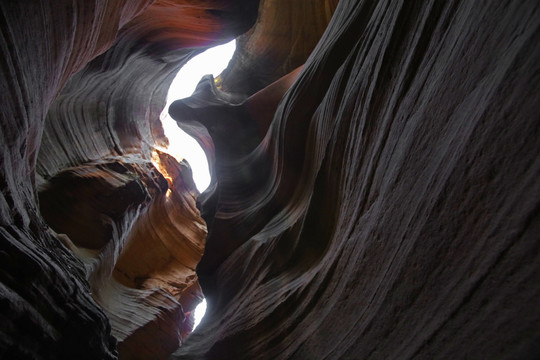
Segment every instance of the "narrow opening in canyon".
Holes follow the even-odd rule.
[[[185,159],[189,162],[193,174],[193,178],[198,190],[202,193],[210,185],[210,176],[207,159],[203,150],[195,140],[178,127],[176,121],[172,119],[168,113],[168,109],[171,103],[176,100],[188,97],[192,94],[201,78],[205,75],[210,74],[215,77],[221,73],[227,66],[236,48],[236,39],[225,44],[211,48],[196,56],[185,64],[177,74],[170,87],[167,98],[167,103],[160,117],[165,134],[169,140],[169,147],[165,150],[179,161]],[[207,305],[205,299],[194,309],[194,320],[193,331],[197,327],[205,314]]]
[[[196,56],[185,64],[180,70],[171,84],[167,98],[167,103],[160,117],[165,134],[169,140],[169,146],[165,151],[173,156],[178,160],[185,159],[189,162],[193,173],[193,178],[198,190],[202,193],[206,189],[210,183],[210,177],[206,155],[195,139],[194,139],[178,127],[176,121],[171,118],[168,113],[168,109],[171,103],[176,100],[188,97],[193,93],[197,84],[204,75],[211,74],[215,77],[221,73],[227,66],[236,48],[236,39],[225,44],[211,48]]]

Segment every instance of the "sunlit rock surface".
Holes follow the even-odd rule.
[[[178,347],[191,330],[193,322],[191,312],[202,296],[194,269],[204,249],[205,226],[195,206],[196,192],[186,166],[162,156],[166,166],[152,164],[154,149],[166,145],[159,120],[168,87],[176,72],[189,58],[213,44],[225,42],[249,29],[256,19],[257,1],[222,2],[160,1],[99,2],[95,1],[6,1],[0,3],[2,56],[0,61],[1,111],[1,195],[0,202],[1,263],[0,292],[2,301],[0,357],[12,359],[64,359],[165,358]]]
[[[118,341],[121,358],[165,358],[178,347],[192,329],[193,321],[191,314],[202,295],[197,279],[195,268],[203,253],[206,227],[195,205],[197,192],[189,168],[176,162],[174,158],[158,152],[155,156],[156,169],[152,163],[123,163],[119,161],[84,165],[64,170],[43,185],[39,194],[41,213],[49,225],[84,264],[92,295],[110,319],[113,334]]]
[[[540,87],[540,5],[535,0],[482,3],[470,1],[269,1],[164,1],[0,1],[0,155],[0,325],[0,359],[160,359],[221,359],[536,359],[540,357],[540,223],[538,216],[540,205]],[[154,149],[167,144],[157,120],[176,69],[204,48],[247,32],[229,69],[216,81],[206,76],[192,97],[173,104],[170,111],[182,127],[197,137],[211,159],[213,180],[210,189],[197,200],[207,228],[199,217],[188,168]],[[192,325],[191,310],[203,292],[208,302],[208,313],[195,332],[187,336]]]

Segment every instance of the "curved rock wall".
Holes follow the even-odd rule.
[[[202,296],[194,270],[204,248],[205,227],[195,207],[196,192],[187,167],[159,157],[169,165],[156,167],[151,163],[154,147],[167,145],[159,121],[167,89],[175,73],[188,58],[212,44],[224,42],[249,29],[255,19],[258,1],[208,1],[203,4],[191,1],[87,1],[23,2],[8,1],[0,3],[2,56],[0,74],[1,87],[2,196],[0,201],[2,270],[1,275],[2,322],[0,358],[105,359],[118,357],[116,340],[122,358],[164,358],[177,348],[190,331],[193,323],[191,311]],[[153,248],[152,253],[132,254],[136,246]],[[38,189],[42,216],[38,211]],[[150,264],[143,266],[133,259]]]
[[[237,49],[229,66],[216,80],[219,88],[223,91],[245,97],[252,95],[304,63],[318,42],[332,16],[338,0],[260,0],[259,13],[255,26],[237,39]]]
[[[539,254],[539,122],[540,6],[533,0],[483,3],[464,1],[340,1],[329,20],[337,1],[262,1],[257,25],[240,42],[238,57],[217,81],[206,77],[193,97],[175,103],[170,110],[181,126],[197,137],[212,157],[213,187],[197,200],[209,228],[205,247],[200,240],[206,231],[197,211],[188,168],[161,154],[152,164],[153,147],[166,145],[157,118],[174,71],[199,50],[246,32],[255,20],[258,1],[61,1],[0,1],[0,167],[0,357],[18,359],[65,359],[166,358],[179,344],[174,359],[453,359],[457,358],[534,359],[540,357]],[[202,291],[210,306],[198,330],[187,337],[192,322],[190,311]],[[204,248],[196,279],[192,270]],[[276,30],[290,28],[285,42]]]
[[[538,290],[540,281],[539,158],[540,94],[538,85],[540,7],[534,1],[481,4],[474,2],[341,1],[324,35],[277,109],[267,134],[248,148],[237,136],[254,139],[257,133],[243,124],[256,123],[260,115],[239,113],[244,105],[222,104],[216,113],[214,103],[197,94],[172,106],[170,112],[182,125],[195,129],[194,120],[205,125],[215,144],[217,185],[212,202],[202,204],[210,226],[205,254],[197,270],[210,308],[199,328],[175,354],[176,359],[453,359],[457,358],[534,359],[540,355]]]
[[[150,160],[154,146],[164,146],[168,143],[164,137],[159,118],[165,104],[168,87],[181,66],[196,54],[210,46],[224,42],[236,34],[246,31],[253,23],[252,19],[256,12],[256,1],[209,1],[203,5],[188,1],[164,1],[156,2],[122,28],[113,46],[105,53],[92,61],[81,71],[71,78],[49,110],[41,146],[37,170],[38,174],[46,179],[63,168],[107,157],[130,155]]]
[[[111,335],[107,319],[89,295],[80,263],[61,245],[38,214],[34,170],[46,112],[67,80],[93,58],[103,52],[114,40],[120,27],[148,5],[150,1],[134,1],[121,7],[119,3],[87,1],[36,1],[30,2],[2,1],[0,5],[1,20],[0,97],[1,120],[0,141],[2,145],[0,180],[2,191],[0,198],[0,215],[1,263],[2,335],[0,339],[0,355],[4,358],[63,358],[112,359],[116,357],[115,340]]]
[[[188,167],[166,154],[157,152],[155,157],[156,167],[150,162],[128,163],[118,160],[109,162],[89,163],[64,170],[49,180],[39,194],[41,214],[62,240],[84,264],[92,296],[103,309],[111,322],[112,333],[119,343],[120,359],[164,359],[175,350],[192,330],[193,322],[192,312],[202,296],[195,272],[195,268],[203,253],[206,227],[195,205],[197,192]]]

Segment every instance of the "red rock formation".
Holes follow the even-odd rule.
[[[539,255],[539,125],[540,6],[533,0],[484,3],[461,1],[340,1],[325,31],[333,2],[263,1],[257,26],[241,40],[236,60],[217,83],[207,76],[194,95],[170,108],[183,127],[198,138],[211,156],[213,184],[197,201],[208,226],[207,244],[196,274],[210,307],[204,320],[172,357],[186,359],[535,359],[540,356]],[[156,119],[174,71],[198,50],[245,32],[255,20],[254,1],[107,1],[0,1],[0,147],[0,300],[0,357],[18,359],[113,359],[119,357],[165,358],[189,331],[192,301],[200,296],[192,269],[203,246],[192,238],[204,234],[185,175],[174,175],[175,162],[161,168],[162,176],[150,162],[154,147],[166,143]],[[172,225],[187,243],[163,235],[162,220]],[[55,234],[48,225],[70,233],[69,238]],[[289,28],[285,42],[275,30]],[[281,78],[302,64],[300,72]],[[79,231],[92,228],[96,237]],[[69,189],[77,189],[77,197],[70,198]],[[124,312],[136,309],[131,320]],[[151,243],[155,251],[141,252]],[[57,213],[71,206],[73,212]]]
[[[165,358],[181,345],[181,341],[192,331],[192,320],[187,318],[202,296],[195,272],[195,268],[203,253],[206,228],[195,205],[196,191],[189,168],[176,162],[174,158],[158,152],[155,159],[159,173],[150,162],[128,164],[118,161],[107,163],[89,164],[65,170],[47,182],[40,192],[41,213],[47,222],[85,264],[86,272],[93,297],[103,309],[111,321],[112,333],[119,342],[120,357],[130,359]]]
[[[167,199],[167,183],[150,163],[154,146],[166,144],[158,118],[165,101],[166,90],[176,70],[191,56],[214,43],[223,42],[249,29],[255,18],[256,1],[194,3],[189,1],[139,1],[102,3],[83,1],[43,2],[7,2],[0,3],[2,57],[0,61],[2,169],[1,173],[2,195],[0,199],[2,332],[0,343],[0,358],[44,358],[111,359],[117,357],[116,340],[120,340],[121,358],[164,358],[175,349],[191,329],[190,311],[202,296],[193,270],[202,250],[204,227],[196,215],[193,189],[170,180],[172,195]],[[195,248],[185,255],[186,244],[171,248],[171,239],[158,239],[166,242],[171,260],[168,264],[156,263],[145,280],[130,287],[110,277],[119,258],[118,271],[139,275],[133,266],[127,266],[131,252],[122,253],[123,247],[137,243],[129,229],[148,237],[140,222],[169,211],[176,213],[179,207],[190,221],[179,230],[178,224],[186,219],[178,218],[170,222],[177,229],[168,235],[188,234]],[[37,187],[43,190],[41,203],[44,215],[52,227],[69,235],[56,235],[39,215]],[[84,261],[84,265],[71,254],[71,249]],[[103,309],[111,320],[113,337]]]
[[[133,359],[165,358],[181,345],[181,341],[192,331],[193,319],[188,319],[195,306],[203,297],[194,271],[203,253],[206,234],[206,226],[200,217],[195,202],[198,193],[191,177],[191,172],[179,166],[175,159],[165,154],[160,154],[159,169],[167,175],[170,186],[166,193],[162,194],[135,223],[126,242],[126,246],[120,255],[114,269],[114,282],[138,291],[131,292],[138,303],[128,316],[122,316],[111,309],[104,307],[110,314],[117,337],[121,342],[119,346],[121,357]],[[122,304],[122,300],[115,296],[113,301]]]

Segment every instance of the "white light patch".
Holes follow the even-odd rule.
[[[206,311],[207,305],[206,301],[204,298],[203,301],[196,307],[194,315],[194,322],[193,331],[198,326],[204,315]]]
[[[170,86],[167,99],[167,103],[160,117],[166,137],[169,139],[169,146],[166,152],[173,156],[179,161],[186,158],[192,169],[194,182],[201,193],[207,188],[210,183],[210,177],[207,159],[205,153],[196,141],[179,128],[174,120],[169,116],[168,111],[170,104],[176,100],[188,97],[192,94],[201,78],[207,74],[211,74],[215,77],[221,73],[227,66],[236,48],[236,41],[234,40],[228,43],[211,48],[193,58],[181,68]]]

